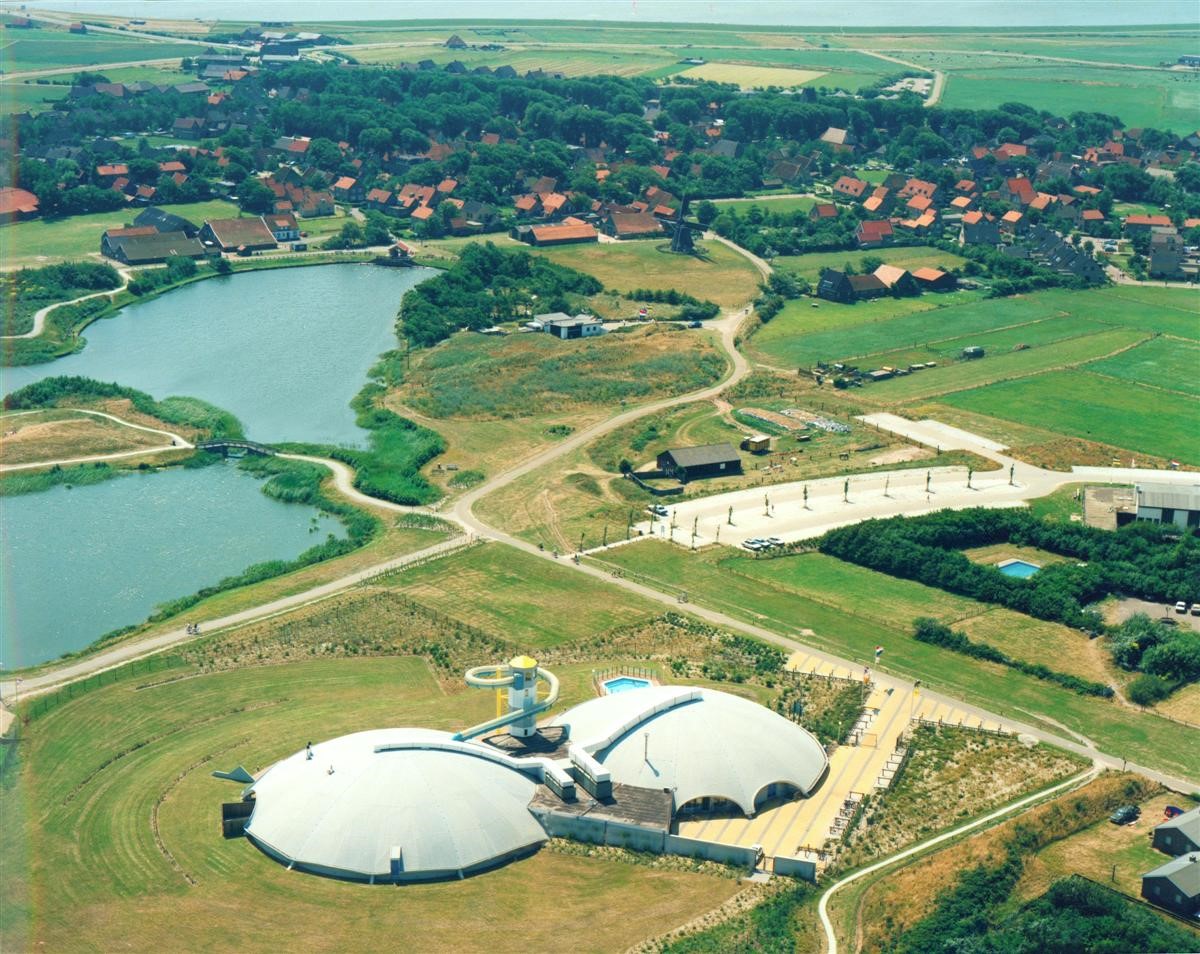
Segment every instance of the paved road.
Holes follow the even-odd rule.
[[[168,451],[192,449],[193,445],[180,435],[173,432],[132,423],[114,415],[103,412],[78,408],[68,408],[76,413],[107,419],[129,428],[163,436],[171,440],[171,444],[153,447],[141,448],[136,450],[20,464],[0,465],[0,472],[8,472],[116,459],[160,453]],[[22,411],[5,414],[5,419],[27,414],[40,413],[40,411]]]

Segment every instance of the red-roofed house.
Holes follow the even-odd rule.
[[[998,224],[993,217],[978,210],[966,212],[962,219],[962,234],[960,240],[962,244],[977,244],[998,245],[1001,241],[1001,236]]]
[[[447,195],[453,192],[458,185],[458,181],[453,178],[445,178],[437,185],[436,190],[439,194]]]
[[[1172,225],[1170,217],[1163,215],[1130,214],[1124,220],[1125,231],[1132,234],[1140,232],[1148,234],[1153,227],[1168,227]]]
[[[364,195],[364,190],[358,179],[342,176],[333,184],[332,191],[335,198],[340,201],[350,203],[357,203],[363,201]]]
[[[1005,187],[1006,191],[1006,198],[1010,201],[1023,207],[1029,206],[1033,202],[1037,195],[1032,183],[1029,179],[1022,177],[1007,179]]]
[[[397,204],[396,194],[386,189],[374,188],[367,192],[365,199],[367,206],[374,210],[382,212],[391,212],[395,211]]]
[[[498,133],[485,133],[481,136],[481,140],[482,145],[495,146],[500,143],[500,137]]]
[[[532,216],[537,214],[540,208],[540,198],[536,195],[531,193],[517,196],[514,200],[514,208],[519,216]]]
[[[540,198],[543,213],[548,216],[556,214],[567,203],[567,196],[560,193],[552,192],[541,195]]]
[[[9,222],[33,217],[37,215],[39,210],[39,201],[36,195],[26,190],[13,187],[2,187],[0,191],[0,222]]]
[[[856,232],[856,238],[860,248],[872,248],[890,244],[894,237],[894,232],[891,222],[887,220],[868,220],[860,222]]]
[[[914,178],[909,178],[899,192],[899,197],[907,199],[917,196],[921,196],[933,200],[936,196],[939,187],[934,183]]]
[[[869,187],[868,183],[850,176],[844,176],[839,178],[833,187],[833,191],[846,197],[856,200],[862,199]]]
[[[1012,158],[1020,157],[1024,157],[1028,155],[1028,147],[1022,144],[1012,143],[1003,143],[992,153],[998,161],[1004,162]]]
[[[965,195],[969,195],[977,191],[977,185],[974,180],[966,179],[960,179],[955,186],[955,191]]]
[[[831,203],[817,203],[810,209],[809,216],[810,220],[816,221],[836,219],[838,215],[838,210],[837,206]]]
[[[128,176],[129,171],[127,164],[112,164],[110,165],[100,165],[96,167],[96,176],[102,179],[109,178],[115,178],[123,176]]]
[[[946,291],[953,290],[956,285],[956,280],[954,276],[937,268],[929,267],[923,267],[915,270],[911,273],[913,277],[923,289],[938,291]]]
[[[419,221],[426,221],[432,217],[434,213],[433,209],[426,205],[420,205],[412,210],[411,217]]]
[[[298,223],[293,213],[288,211],[268,214],[263,216],[263,220],[277,242],[299,241],[300,237],[300,231]]]
[[[604,222],[604,230],[608,235],[621,239],[651,238],[663,234],[663,224],[649,212],[643,211],[626,213],[610,213]]]
[[[1002,231],[1006,231],[1015,234],[1021,234],[1026,230],[1027,224],[1024,214],[1016,210],[1010,210],[1001,217],[1000,224]]]
[[[598,235],[594,227],[587,223],[569,224],[565,222],[551,225],[536,225],[529,229],[530,243],[539,246],[587,242],[594,242],[598,240]]]

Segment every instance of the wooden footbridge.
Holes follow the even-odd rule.
[[[242,456],[249,454],[263,456],[273,456],[278,452],[270,446],[251,441],[238,439],[216,439],[197,442],[195,446],[197,450],[221,453],[224,456]]]

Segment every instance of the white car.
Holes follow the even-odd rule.
[[[1179,614],[1183,614],[1187,613],[1188,608],[1188,604],[1184,601],[1180,601],[1175,604],[1175,611]]]

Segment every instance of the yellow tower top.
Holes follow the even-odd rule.
[[[520,670],[529,670],[536,669],[538,664],[536,660],[527,655],[521,655],[510,660],[509,664],[510,668]]]

